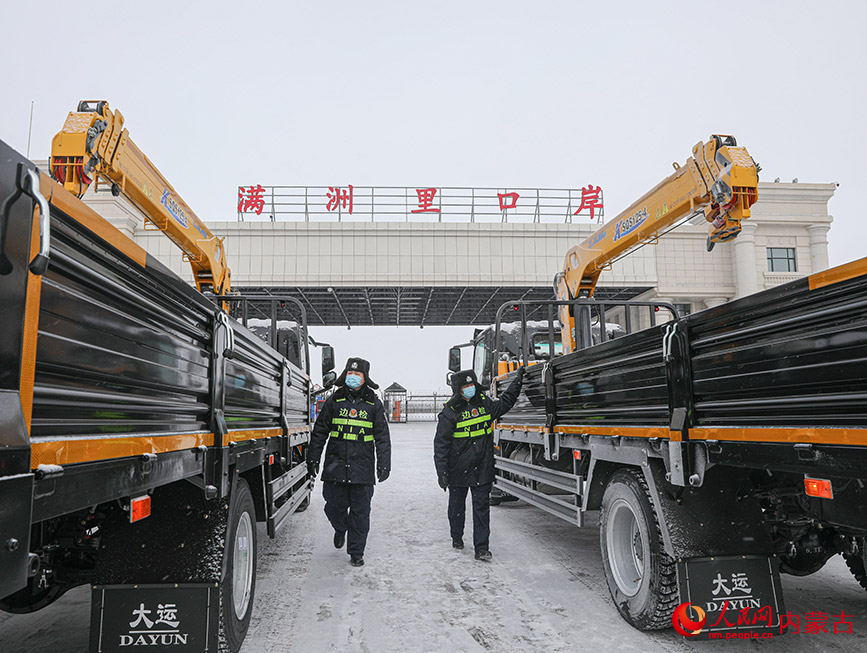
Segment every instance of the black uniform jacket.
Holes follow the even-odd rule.
[[[326,400],[314,425],[310,444],[309,459],[318,461],[327,443],[321,480],[359,484],[375,484],[375,468],[390,470],[391,460],[390,434],[383,405],[374,392],[366,386],[353,394],[343,385]],[[372,424],[372,428],[364,426],[364,422]]]
[[[521,382],[516,378],[498,400],[491,399],[477,386],[477,393],[468,403],[459,393],[452,397],[439,415],[437,429],[434,441],[434,460],[438,477],[448,473],[449,486],[477,486],[492,483],[494,479],[494,446],[492,429],[482,435],[465,435],[465,433],[475,433],[488,422],[485,418],[489,415],[493,421],[506,414],[513,406],[520,392]],[[470,424],[460,431],[457,427],[459,423]],[[457,430],[459,437],[454,437]]]

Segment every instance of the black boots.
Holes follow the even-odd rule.
[[[481,561],[486,562],[490,562],[492,558],[492,555],[490,551],[485,549],[481,549],[475,553],[475,559]]]
[[[462,538],[453,538],[452,545],[454,549],[462,549],[464,548],[464,544]]]
[[[346,537],[346,531],[335,531],[333,541],[335,548],[342,549],[345,543]],[[364,560],[362,556],[358,555],[351,555],[350,558],[351,565],[354,567],[359,567],[364,565]]]
[[[346,537],[346,532],[335,531],[333,541],[335,548],[340,549],[344,546],[345,541]]]

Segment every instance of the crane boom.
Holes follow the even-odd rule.
[[[638,246],[656,239],[667,229],[681,220],[700,212],[709,223],[708,252],[716,243],[732,240],[741,232],[741,220],[750,217],[750,207],[757,201],[758,167],[744,147],[738,147],[734,136],[712,135],[707,142],[698,142],[692,149],[692,155],[683,166],[674,163],[675,172],[582,242],[567,252],[562,271],[555,276],[554,284],[558,299],[565,300],[593,296],[601,272],[616,259]],[[560,311],[564,351],[572,351],[575,345],[572,333],[573,318],[567,305]]]
[[[162,231],[178,245],[191,265],[198,291],[210,290],[217,295],[227,295],[231,288],[231,273],[227,265],[223,241],[216,237],[181,198],[157,168],[135,144],[124,127],[124,116],[117,110],[112,111],[106,101],[81,101],[76,112],[70,112],[62,129],[53,139],[50,167],[52,176],[68,190],[81,197],[94,181],[101,178],[111,183],[114,196],[122,194],[143,212],[147,221]]]

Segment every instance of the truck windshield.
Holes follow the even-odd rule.
[[[547,333],[538,333],[533,336],[532,345],[533,357],[537,359],[550,357],[550,345],[549,338]],[[555,357],[563,354],[559,331],[555,332],[554,353]]]

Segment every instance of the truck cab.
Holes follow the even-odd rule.
[[[521,323],[516,321],[500,325],[499,347],[495,346],[496,336],[496,325],[475,329],[471,342],[453,346],[449,353],[449,370],[454,373],[461,369],[461,349],[472,348],[472,367],[482,385],[489,386],[494,378],[516,370],[523,357],[523,337]],[[539,320],[526,322],[528,350],[527,363],[531,365],[548,360],[563,354],[560,324],[555,320],[551,322]],[[626,331],[619,323],[605,322],[605,341],[626,335]],[[589,329],[591,345],[603,341],[599,320],[591,320]]]

